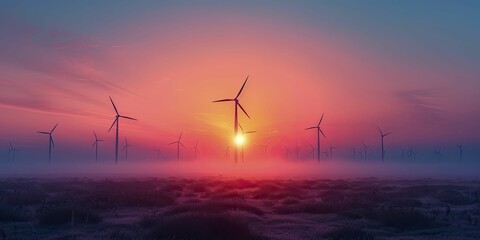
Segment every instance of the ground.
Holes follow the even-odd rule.
[[[220,177],[201,177],[197,178],[144,178],[128,179],[124,178],[102,179],[76,178],[0,178],[0,239],[480,239],[480,204],[479,199],[480,181],[460,179],[417,179],[413,180],[368,178],[348,179],[244,179]]]

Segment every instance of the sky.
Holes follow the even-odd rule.
[[[422,158],[433,159],[433,148],[441,149],[447,158],[457,159],[457,144],[463,144],[465,158],[480,161],[480,44],[480,2],[475,1],[142,1],[0,1],[0,145],[5,159],[10,141],[18,150],[17,157],[25,161],[46,161],[48,154],[48,137],[35,131],[50,131],[59,122],[54,134],[55,146],[53,159],[60,161],[90,161],[94,155],[93,130],[104,142],[100,143],[100,159],[111,162],[114,152],[114,131],[107,132],[116,115],[108,97],[114,99],[120,114],[138,118],[138,122],[120,119],[120,149],[128,137],[130,159],[156,159],[156,149],[160,148],[163,160],[175,157],[176,147],[167,143],[174,142],[183,131],[183,158],[192,158],[197,140],[201,158],[224,159],[226,145],[231,144],[233,135],[233,103],[211,103],[218,99],[234,97],[248,75],[249,80],[239,100],[252,119],[240,114],[240,122],[246,131],[258,131],[248,136],[245,147],[248,158],[263,158],[263,150],[255,144],[270,144],[269,156],[283,157],[288,146],[291,159],[297,143],[301,148],[301,158],[310,159],[310,144],[316,144],[316,132],[303,129],[315,125],[324,112],[322,151],[326,151],[332,144],[338,157],[350,158],[354,147],[359,151],[363,150],[362,140],[368,145],[371,160],[380,156],[378,127],[393,134],[386,137],[387,158],[400,158],[402,149],[412,146]]]

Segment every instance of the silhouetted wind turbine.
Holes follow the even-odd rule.
[[[12,161],[15,161],[16,151],[18,151],[18,149],[16,149],[10,142],[9,151],[9,158],[8,158],[10,161],[10,155],[12,152]]]
[[[462,161],[463,157],[463,144],[457,144],[457,148],[459,149],[459,160]]]
[[[286,146],[284,146],[286,158],[288,159],[289,157],[290,151],[288,147]]]
[[[330,144],[330,150],[329,148],[330,155],[330,159],[333,159],[333,149],[337,149],[335,147]]]
[[[125,145],[123,149],[122,148],[122,152],[124,149],[125,153],[125,158],[126,156],[125,160],[128,160],[128,148],[132,146],[133,145],[128,144],[128,142],[126,138],[125,139]]]
[[[367,160],[367,149],[368,147],[364,141],[362,141],[362,143],[364,147],[364,159]]]
[[[160,160],[160,156],[161,150],[162,149],[158,148],[155,150],[157,153],[157,160]]]
[[[228,144],[226,145],[225,154],[226,159],[228,162],[228,158],[230,146]]]
[[[312,160],[316,159],[315,158],[315,147],[311,144],[310,143],[311,148],[312,152],[311,150],[312,154]]]
[[[115,152],[115,160],[117,164],[118,162],[118,145],[119,127],[119,118],[134,120],[136,121],[137,119],[131,117],[120,115],[111,97],[109,97],[113,107],[116,113],[116,116],[114,121],[108,131],[110,131],[115,124],[116,122],[116,133]]]
[[[438,160],[442,160],[443,158],[443,154],[440,149],[434,148],[434,153],[437,159]]]
[[[296,152],[296,158],[298,161],[299,157],[299,153],[301,149],[300,148],[298,144],[298,141],[296,144],[296,150],[295,148]]]
[[[183,131],[182,131],[177,141],[169,143],[169,145],[173,144],[177,144],[177,161],[179,161],[180,153],[180,144],[182,147],[186,147],[182,144],[184,143],[181,143],[181,139],[183,134]]]
[[[384,137],[387,136],[391,134],[391,132],[387,133],[384,134],[380,128],[378,128],[380,133],[381,139],[381,150],[382,162],[384,162],[385,155],[384,144]]]
[[[198,147],[198,140],[197,140],[195,145],[194,148],[194,158],[196,161],[197,157],[197,153],[199,152]]]
[[[238,99],[244,88],[248,80],[248,75],[247,77],[238,93],[237,94],[235,98],[231,99],[224,99],[213,101],[214,103],[217,102],[225,102],[232,101],[235,103],[234,118],[234,137],[236,138],[238,134],[238,106],[244,112],[246,116],[250,119],[250,117],[240,103]],[[238,161],[238,147],[236,146],[234,147],[235,157],[235,163],[239,162]]]
[[[104,141],[105,140],[98,139],[97,135],[96,134],[94,130],[94,135],[95,139],[94,142],[92,146],[93,148],[95,145],[95,158],[97,162],[98,160],[98,146],[99,142]]]
[[[55,147],[54,141],[52,135],[52,134],[58,125],[58,123],[57,123],[50,132],[37,131],[38,133],[45,134],[49,135],[49,164],[51,161],[51,154],[52,146]]]
[[[325,134],[323,132],[320,127],[320,125],[323,120],[324,115],[323,113],[320,119],[320,120],[316,126],[311,127],[304,129],[306,130],[313,129],[317,129],[317,160],[320,161],[320,133],[326,138]]]
[[[241,130],[243,135],[255,133],[258,131],[244,131],[244,130],[240,123],[238,124]],[[242,144],[241,147],[241,158],[243,164],[244,161],[244,144]]]

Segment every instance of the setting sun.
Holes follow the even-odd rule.
[[[244,144],[245,140],[245,138],[242,134],[238,134],[240,135],[237,135],[235,139],[235,143],[240,146]]]

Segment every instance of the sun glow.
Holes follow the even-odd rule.
[[[244,144],[245,140],[245,138],[242,134],[238,134],[240,135],[237,135],[235,139],[235,143],[240,146]]]

